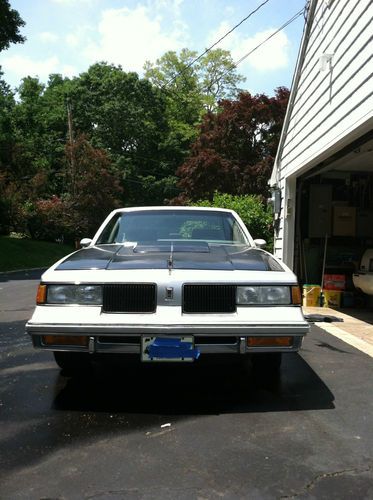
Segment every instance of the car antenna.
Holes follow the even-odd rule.
[[[170,276],[173,268],[173,242],[171,242],[171,252],[167,261],[167,263]]]

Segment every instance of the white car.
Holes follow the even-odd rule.
[[[208,354],[235,353],[239,358],[252,353],[254,362],[266,363],[269,368],[279,369],[282,353],[298,351],[309,326],[302,315],[300,290],[295,275],[281,262],[260,247],[266,243],[262,240],[253,240],[243,222],[235,212],[227,209],[187,207],[140,207],[114,210],[106,219],[92,240],[84,238],[81,242],[82,248],[59,261],[43,274],[37,295],[37,306],[26,327],[36,348],[53,351],[58,365],[69,373],[87,367],[94,353],[121,353],[125,363],[125,354],[136,353],[144,363],[169,362],[191,362]]]

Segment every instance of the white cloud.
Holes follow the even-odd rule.
[[[55,56],[42,60],[34,60],[27,57],[16,55],[16,56],[4,58],[2,65],[5,71],[11,73],[17,77],[20,78],[27,76],[39,77],[42,81],[46,81],[50,73],[58,72],[59,63],[59,59]]]
[[[288,53],[290,44],[289,40],[285,32],[281,31],[264,43],[261,47],[256,50],[241,63],[238,68],[245,66],[250,66],[259,71],[267,72],[276,70],[287,67],[289,63]],[[269,29],[261,32],[257,32],[253,37],[246,37],[239,33],[232,33],[218,46],[231,51],[233,60],[237,61],[267,39],[276,29]],[[225,23],[221,23],[218,29],[209,38],[211,44],[225,34],[231,28]]]
[[[67,35],[66,35],[65,39],[66,43],[69,47],[77,47],[79,44],[79,37],[75,34],[71,33]]]
[[[53,43],[57,41],[58,41],[59,37],[55,34],[50,32],[42,32],[38,34],[38,38],[43,42],[48,43]]]
[[[67,46],[73,48],[79,47],[83,47],[87,46],[92,38],[97,35],[97,28],[93,25],[86,24],[84,25],[81,24],[75,28],[73,32],[67,33],[65,36],[65,41]]]
[[[124,70],[141,72],[146,60],[153,61],[169,50],[178,50],[185,46],[185,26],[177,19],[168,24],[168,31],[162,24],[163,16],[143,5],[139,5],[134,9],[122,8],[103,11],[98,28],[100,38],[98,42],[91,42],[86,48],[84,52],[91,62],[104,60],[113,63],[122,65]],[[176,1],[174,5],[178,8],[180,2]]]
[[[70,78],[78,74],[78,71],[74,66],[70,65],[64,65],[61,72],[63,76]]]

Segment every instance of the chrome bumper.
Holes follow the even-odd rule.
[[[220,324],[212,325],[81,325],[68,324],[64,325],[26,323],[26,332],[31,335],[34,347],[47,350],[56,350],[98,353],[141,353],[141,336],[170,335],[190,335],[194,336],[195,346],[203,353],[233,353],[244,354],[250,352],[297,352],[301,347],[303,338],[309,330],[309,325],[305,322],[293,324],[276,324],[224,325]],[[247,347],[247,338],[252,336],[259,337],[277,336],[289,336],[293,338],[293,344],[289,347]],[[87,347],[82,347],[66,345],[62,346],[44,345],[42,339],[43,335],[85,336],[89,338]]]

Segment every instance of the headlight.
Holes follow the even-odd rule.
[[[102,305],[102,287],[98,285],[48,285],[47,292],[47,303],[54,304],[69,304],[92,305]]]
[[[236,300],[238,305],[286,305],[291,304],[291,295],[289,286],[237,286],[237,295]]]

